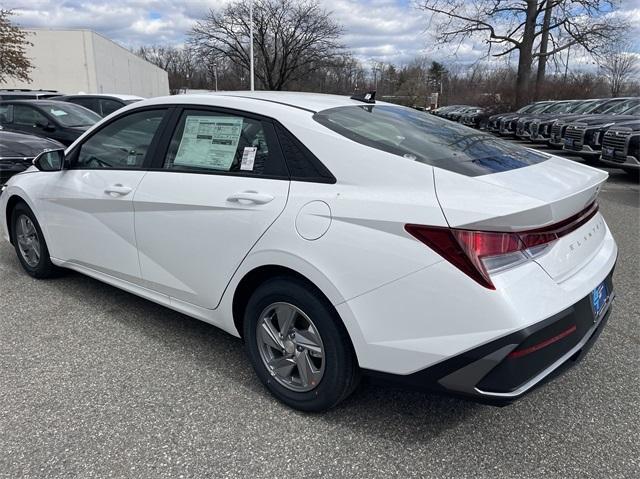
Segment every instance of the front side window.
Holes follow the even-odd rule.
[[[30,126],[43,126],[48,124],[48,121],[46,117],[35,109],[29,106],[23,105],[15,105],[13,115],[13,123],[17,125]]]
[[[14,106],[11,104],[4,104],[0,105],[0,124],[9,124],[13,123],[13,110]]]
[[[77,158],[71,167],[78,169],[98,169],[103,168],[126,169],[136,169],[144,166],[150,146],[163,118],[165,110],[150,110],[135,113],[119,118],[101,129],[81,145]]]
[[[405,107],[386,105],[348,106],[333,108],[316,113],[313,118],[319,123],[339,134],[361,144],[412,160],[470,176],[475,176],[510,170],[535,164],[547,160],[549,156],[505,142],[485,133],[472,131],[461,125]]]
[[[190,110],[184,112],[172,138],[163,167],[170,170],[179,170],[189,172],[243,172],[251,174],[277,174],[273,169],[273,163],[278,163],[272,157],[277,154],[273,151],[272,143],[267,132],[267,126],[262,121],[241,116],[222,113]]]

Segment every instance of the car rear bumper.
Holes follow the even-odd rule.
[[[438,383],[445,377],[477,360],[492,360],[495,367],[509,354],[540,329],[582,308],[586,297],[600,284],[611,276],[617,257],[617,245],[601,216],[596,215],[589,223],[557,242],[549,252],[536,260],[492,276],[496,289],[491,291],[470,280],[445,260],[334,306],[349,331],[361,368],[416,385],[422,381],[425,388],[472,396],[477,399],[497,399],[488,393],[513,392],[539,373],[535,371],[518,381],[510,381],[511,391],[496,389],[494,385],[481,383],[483,376],[475,382],[467,381],[462,389]],[[594,250],[573,243],[581,239],[582,234],[599,243]],[[588,333],[582,326],[571,338],[583,337]],[[563,262],[568,250],[573,251],[571,262]],[[498,345],[510,347],[499,352]],[[602,228],[597,231],[592,230],[597,223]],[[485,394],[474,391],[476,386]],[[469,358],[470,351],[477,355]]]
[[[453,357],[435,365],[408,375],[396,375],[370,371],[366,371],[372,377],[426,391],[442,393],[463,397],[479,402],[496,405],[506,405],[520,398],[577,363],[597,340],[611,313],[611,304],[614,298],[612,277],[613,269],[605,280],[609,293],[607,304],[597,317],[591,305],[591,295],[587,295],[575,304],[545,320]]]

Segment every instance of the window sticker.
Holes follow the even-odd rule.
[[[257,147],[245,147],[243,153],[240,169],[248,171],[253,171],[255,158],[257,151]]]
[[[242,130],[243,118],[235,117],[191,116],[190,114],[186,119],[183,135],[173,164],[181,166],[206,168],[229,171],[234,159]]]
[[[49,111],[55,116],[64,116],[68,114],[68,113],[62,110],[59,110],[53,109]]]

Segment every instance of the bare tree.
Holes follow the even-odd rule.
[[[172,94],[176,94],[183,88],[190,87],[196,72],[196,61],[194,52],[187,48],[157,45],[143,46],[134,51],[135,54],[168,72],[169,87]]]
[[[343,30],[320,5],[319,0],[254,0],[253,13],[254,27],[255,75],[265,89],[280,90],[312,73],[318,68],[339,60],[342,47],[338,40]],[[210,10],[206,18],[196,24],[189,34],[189,43],[202,57],[215,61],[223,57],[249,71],[249,0],[237,0],[221,9]]]
[[[627,42],[622,41],[620,42],[615,42],[598,57],[601,72],[606,79],[609,85],[612,98],[620,95],[626,84],[630,82],[636,76],[640,70],[640,55],[636,53],[631,52],[631,45]]]
[[[621,34],[626,25],[619,17],[609,14],[617,6],[618,0],[420,0],[420,8],[444,20],[436,26],[440,43],[446,43],[481,37],[486,42],[488,55],[499,57],[517,51],[519,55],[516,83],[516,104],[521,105],[529,101],[532,64],[536,60],[544,62],[550,57],[577,44],[591,53],[598,51],[603,45]],[[540,51],[541,36],[551,45],[550,49],[546,46]],[[548,10],[547,22],[538,20]]]
[[[10,17],[13,13],[9,10],[0,9],[0,83],[5,81],[10,78],[30,82],[29,73],[33,67],[30,60],[26,55],[26,48],[32,45],[27,39],[27,33],[11,23]]]

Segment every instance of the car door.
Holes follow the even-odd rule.
[[[100,128],[79,144],[67,156],[67,166],[51,184],[46,194],[46,220],[49,237],[51,255],[56,258],[100,271],[125,280],[140,282],[140,272],[134,229],[133,200],[134,194],[152,160],[152,155],[163,127],[167,108],[138,110],[119,117]]]
[[[216,307],[232,275],[253,246],[285,208],[289,187],[289,179],[272,123],[250,114],[202,109],[185,109],[179,113],[173,135],[167,138],[166,153],[162,161],[144,177],[134,196],[135,222],[142,277],[146,287],[168,295],[173,299],[210,309]]]

